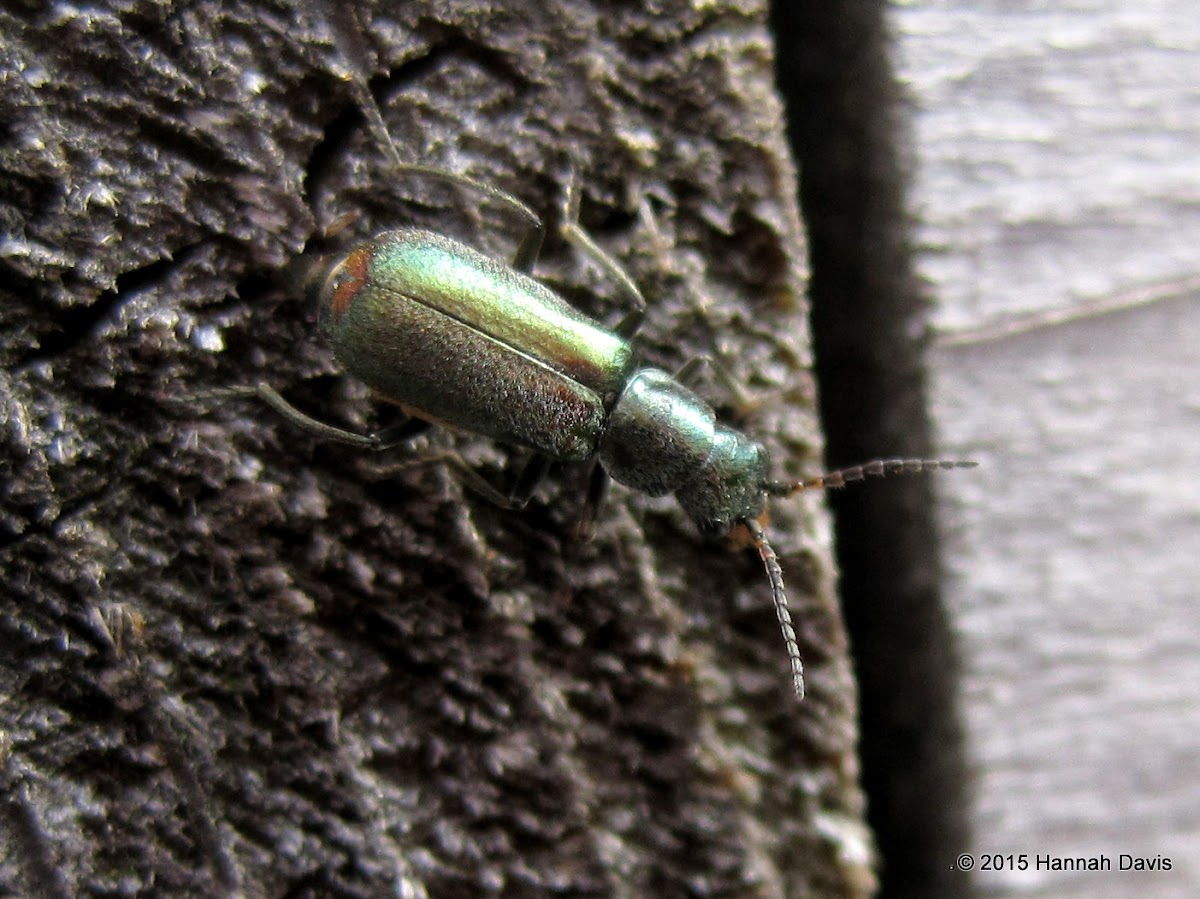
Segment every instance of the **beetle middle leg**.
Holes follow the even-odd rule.
[[[586,497],[575,532],[576,538],[581,541],[589,541],[595,533],[595,524],[600,506],[604,499],[611,479],[602,466],[597,462],[593,462],[590,475],[588,491]]]
[[[735,411],[743,415],[757,405],[733,376],[719,358],[707,355],[694,356],[683,364],[674,374],[675,379],[686,386],[691,386],[698,382],[701,371],[705,369],[711,371],[717,382],[733,399]]]

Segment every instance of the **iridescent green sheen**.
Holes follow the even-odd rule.
[[[409,230],[383,234],[332,269],[323,287],[322,329],[340,363],[383,396],[420,418],[529,447],[562,461],[583,461],[596,455],[608,410],[629,377],[634,361],[628,343],[583,316],[536,281],[454,241],[428,232]]]
[[[452,239],[426,231],[402,230],[378,235],[368,278],[372,284],[401,296],[416,299],[482,332],[507,347],[530,356],[610,400],[620,391],[632,370],[633,356],[629,343],[579,312],[539,282]]]

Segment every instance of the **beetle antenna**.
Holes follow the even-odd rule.
[[[343,69],[337,73],[348,85],[355,101],[367,121],[368,129],[387,155],[391,164],[402,170],[405,165],[388,131],[380,109],[369,87],[369,75],[364,61],[369,58],[368,44],[363,26],[353,10],[342,4],[330,4],[330,11],[327,20],[339,58],[334,63]]]
[[[791,668],[794,691],[798,699],[803,699],[805,694],[802,662],[790,613],[788,608],[781,567],[775,552],[767,540],[762,525],[755,519],[744,519],[743,521],[764,564],[771,587],[775,609],[782,633]]]
[[[386,155],[393,172],[423,175],[466,188],[504,204],[526,220],[528,229],[517,255],[515,268],[530,267],[539,255],[544,236],[544,226],[541,219],[526,203],[504,190],[459,173],[434,166],[405,162],[388,130],[379,105],[370,90],[369,73],[363,60],[368,59],[370,55],[364,28],[352,9],[345,4],[333,3],[328,22],[335,48],[341,58],[334,63],[342,70],[337,73],[348,85],[354,98],[366,120],[369,131]]]
[[[903,459],[875,460],[870,462],[825,473],[819,476],[792,482],[768,482],[762,486],[769,495],[782,497],[808,490],[815,490],[841,488],[851,482],[864,480],[870,477],[883,477],[923,473],[943,469],[976,467],[978,462],[965,460],[907,458]]]

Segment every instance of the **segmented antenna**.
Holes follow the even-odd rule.
[[[793,687],[797,698],[802,700],[805,694],[803,666],[791,617],[787,603],[781,567],[775,552],[768,542],[763,529],[759,522],[753,519],[744,519],[744,523],[763,562],[771,587],[774,604],[791,667]]]
[[[843,487],[852,482],[865,480],[869,477],[883,477],[921,473],[944,469],[977,467],[978,463],[973,461],[941,459],[892,459],[874,461],[825,473],[819,476],[794,482],[772,482],[764,485],[764,490],[771,496],[787,496],[807,490],[833,489]]]
[[[337,74],[347,83],[362,114],[366,117],[369,129],[394,166],[401,168],[405,165],[392,141],[383,119],[382,114],[368,86],[368,74],[365,61],[370,58],[369,50],[363,27],[352,9],[347,5],[331,3],[327,12],[326,21],[339,56],[334,62],[342,68]]]
[[[859,465],[836,470],[795,482],[770,482],[763,484],[764,491],[771,496],[788,496],[802,491],[839,488],[868,478],[921,473],[944,469],[977,467],[977,462],[965,460],[931,459],[903,459],[876,460]],[[805,693],[802,662],[790,613],[787,604],[781,568],[776,553],[767,541],[762,525],[756,520],[747,518],[743,521],[764,564],[771,587],[774,605],[783,636],[792,672],[793,687],[798,698],[803,700]]]

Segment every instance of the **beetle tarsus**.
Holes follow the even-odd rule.
[[[509,495],[496,488],[482,475],[474,469],[457,453],[449,450],[428,454],[387,465],[376,472],[376,476],[391,477],[405,471],[437,465],[446,465],[463,486],[492,503],[507,510],[519,510],[520,506],[515,506],[511,503]]]

